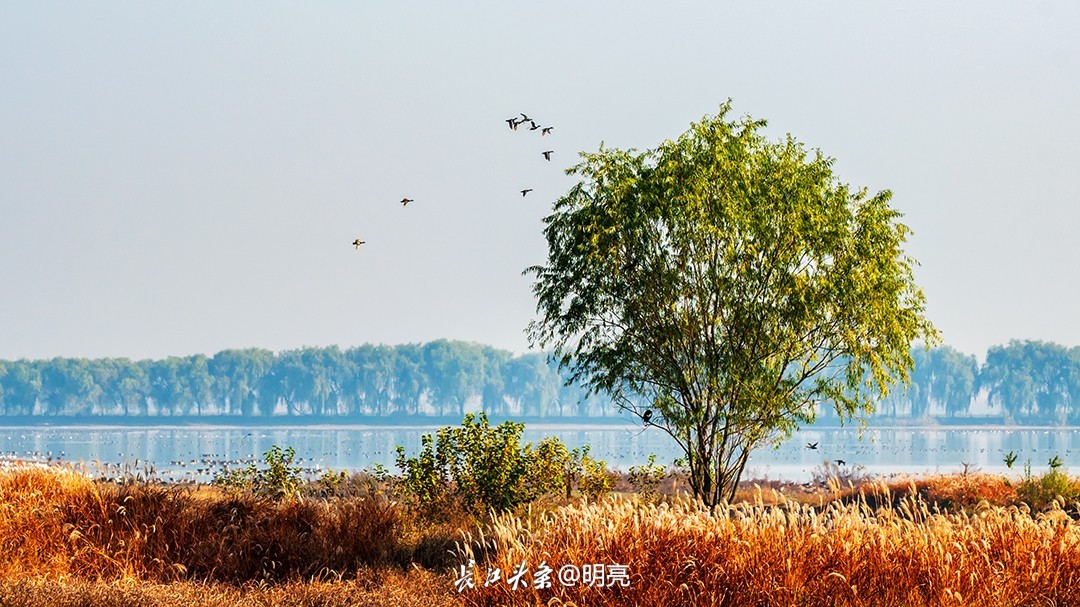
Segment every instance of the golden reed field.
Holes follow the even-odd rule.
[[[626,494],[591,503],[575,500],[535,504],[522,510],[475,520],[461,512],[422,513],[377,495],[273,500],[211,488],[161,484],[148,480],[99,481],[65,469],[17,469],[0,472],[0,605],[501,605],[760,605],[764,606],[923,605],[1080,605],[1080,524],[1074,518],[1077,506],[1056,498],[1032,510],[1005,478],[973,474],[865,485],[858,491],[833,486],[822,493],[786,496],[769,488],[745,491],[743,502],[711,513],[682,496],[651,499]],[[561,583],[558,572],[567,565],[592,571],[591,582]],[[498,579],[484,586],[498,568]]]

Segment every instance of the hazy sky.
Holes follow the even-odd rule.
[[[561,171],[600,145],[652,148],[733,98],[735,113],[768,119],[773,137],[787,133],[835,158],[840,179],[875,191],[888,188],[914,234],[908,249],[922,264],[916,276],[928,295],[930,316],[950,345],[981,356],[989,345],[1027,337],[1080,345],[1080,189],[1080,9],[1075,2],[744,2],[501,2],[183,3],[0,3],[0,359],[84,356],[163,357],[242,347],[270,348],[424,341],[444,337],[486,343],[520,352],[528,348],[524,327],[536,314],[529,280],[520,273],[546,256],[540,220],[572,182]],[[551,136],[510,131],[503,121],[521,111],[555,129]],[[358,253],[349,243],[358,237],[369,242]]]

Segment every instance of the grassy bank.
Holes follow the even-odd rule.
[[[808,488],[796,485],[745,486],[738,505],[711,512],[676,494],[679,484],[670,482],[659,496],[621,493],[599,501],[546,499],[501,515],[475,516],[449,507],[417,509],[386,497],[365,478],[337,494],[275,499],[215,488],[163,484],[144,479],[105,483],[62,468],[0,471],[0,605],[495,605],[572,604],[583,605],[1080,605],[1080,531],[1074,504],[1061,497],[1032,502],[1047,493],[1042,478],[1014,479],[975,474],[845,485],[838,481]],[[561,566],[625,565],[625,584],[564,586],[557,578]],[[471,558],[474,587],[458,592],[454,584]],[[552,569],[551,588],[534,588],[542,564]],[[1076,489],[1076,480],[1063,476],[1052,480],[1063,494]],[[506,582],[525,563],[517,590]],[[500,579],[486,588],[483,583],[496,568]]]

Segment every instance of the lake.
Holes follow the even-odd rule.
[[[434,432],[436,427],[370,426],[238,427],[212,426],[154,427],[62,426],[34,427],[0,427],[0,458],[9,459],[137,466],[151,465],[159,479],[208,481],[226,463],[234,468],[257,459],[273,445],[294,447],[298,463],[314,474],[327,469],[358,471],[381,463],[394,471],[395,446],[403,445],[411,455],[419,450],[421,434]],[[801,431],[780,448],[759,450],[751,458],[744,477],[806,481],[824,460],[844,460],[850,465],[860,465],[870,474],[958,472],[965,463],[987,472],[1008,472],[1002,458],[1011,450],[1019,455],[1012,474],[1019,474],[1029,460],[1034,472],[1046,471],[1048,459],[1059,455],[1069,469],[1080,465],[1080,428],[1002,427],[943,428],[939,427],[883,427],[866,429],[817,427]],[[525,440],[535,442],[548,435],[558,436],[571,448],[590,444],[592,455],[621,470],[647,462],[648,455],[656,453],[658,463],[668,464],[681,455],[673,441],[659,430],[623,425],[534,425],[527,426]],[[807,449],[807,443],[819,443],[816,450]]]

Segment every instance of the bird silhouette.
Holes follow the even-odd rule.
[[[522,121],[520,122],[525,122],[533,120],[523,113],[520,113],[521,117],[522,115]]]
[[[842,466],[846,465],[846,463],[845,461],[841,459],[837,459],[836,462],[837,465]]]
[[[404,207],[415,200],[407,198],[404,198],[400,201],[403,206]]]
[[[366,244],[366,242],[358,239],[355,239],[352,244],[354,245],[356,249],[359,249],[361,245]]]
[[[529,130],[536,130],[541,128],[540,126],[535,123],[536,122],[530,120],[531,126]]]
[[[554,127],[544,127],[541,131],[541,136],[544,136],[550,134]]]
[[[521,193],[523,197],[529,192],[533,191],[533,189],[529,188],[530,189],[525,189],[521,190]]]
[[[807,446],[808,449],[815,450],[818,448],[818,442],[813,442],[815,443],[808,443]]]
[[[547,161],[550,161],[551,157],[551,154],[553,154],[553,150],[548,150],[550,151],[546,151],[542,152],[542,154]]]
[[[647,409],[643,415],[642,418],[643,422],[647,425],[650,424],[650,421],[652,417],[653,413],[651,409]]]

